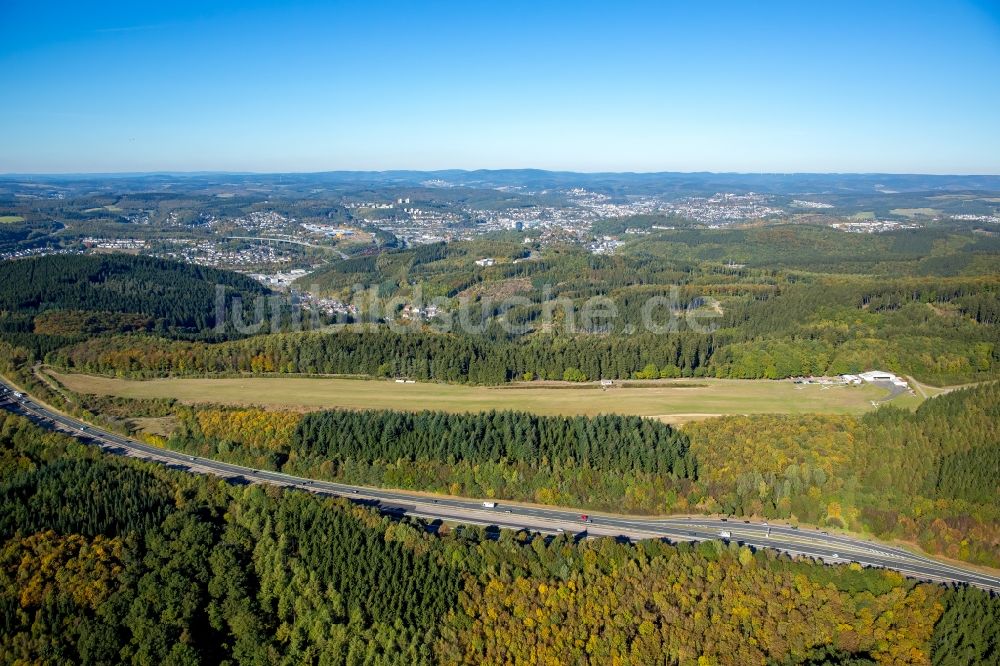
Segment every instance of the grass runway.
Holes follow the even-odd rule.
[[[652,417],[675,423],[728,414],[777,413],[821,413],[858,414],[873,408],[872,401],[885,397],[886,391],[873,385],[828,387],[795,385],[791,381],[700,379],[645,381],[634,386],[627,383],[604,389],[594,384],[584,385],[553,382],[487,387],[430,383],[397,383],[392,380],[297,377],[175,378],[132,380],[90,375],[48,373],[74,393],[109,395],[133,398],[174,398],[187,404],[213,403],[310,410],[339,408],[354,409],[441,410],[453,412],[471,412],[489,410],[519,410],[545,415],[593,415],[611,413]]]

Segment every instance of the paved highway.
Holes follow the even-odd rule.
[[[828,533],[812,528],[696,516],[688,517],[654,518],[593,513],[587,515],[577,510],[498,501],[491,508],[476,500],[349,485],[309,479],[255,469],[158,448],[90,425],[67,416],[27,396],[17,396],[15,388],[0,380],[0,407],[28,416],[40,425],[69,433],[113,453],[154,461],[200,473],[300,489],[322,494],[369,502],[386,512],[422,518],[555,533],[560,532],[585,532],[587,536],[614,536],[632,539],[665,538],[674,541],[697,541],[722,538],[759,548],[770,548],[794,555],[809,556],[831,564],[855,562],[868,566],[889,568],[918,579],[946,583],[965,583],[1000,593],[1000,578],[973,569],[941,562],[903,549],[855,537]]]

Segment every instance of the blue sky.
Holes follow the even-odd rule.
[[[589,171],[870,171],[932,173],[1000,173],[1000,3],[994,2],[635,2],[210,2],[65,2],[0,0],[0,91],[0,172],[92,172],[178,170],[312,171],[337,169],[542,168]]]

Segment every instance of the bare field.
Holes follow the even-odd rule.
[[[357,409],[439,410],[461,412],[492,410],[520,410],[545,415],[594,415],[608,413],[648,416],[675,423],[728,414],[773,413],[859,413],[872,409],[871,401],[885,398],[887,391],[872,385],[821,388],[817,385],[798,386],[789,381],[703,379],[646,381],[639,387],[602,389],[595,385],[552,383],[528,386],[484,387],[429,383],[404,384],[386,380],[364,379],[284,377],[211,378],[171,378],[140,381],[79,374],[64,374],[48,373],[73,392],[136,398],[175,398],[186,403],[215,403],[309,410],[338,408]]]
[[[937,209],[924,207],[925,208],[899,208],[890,210],[890,213],[911,218],[918,216],[923,216],[928,217],[940,214],[941,211]]]
[[[145,433],[165,437],[169,437],[177,427],[178,420],[171,415],[166,417],[137,417],[129,420],[130,424],[137,429]]]

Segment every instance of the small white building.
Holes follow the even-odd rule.
[[[475,261],[476,265],[483,267],[493,266],[497,261],[493,258],[490,257],[486,258],[482,258]]]
[[[861,373],[859,376],[864,382],[888,382],[896,385],[906,387],[907,383],[905,379],[899,377],[893,373],[882,371],[869,371]]]

